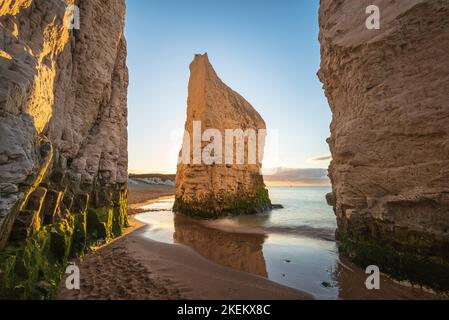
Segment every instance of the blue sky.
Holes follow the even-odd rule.
[[[210,60],[221,79],[229,86],[246,98],[259,112],[265,120],[269,129],[279,130],[279,165],[290,168],[315,167],[326,167],[327,163],[315,163],[309,159],[329,154],[329,148],[325,141],[328,136],[331,114],[320,83],[316,75],[320,61],[320,51],[318,39],[318,10],[319,0],[295,0],[289,1],[259,0],[127,0],[126,36],[128,43],[128,63],[130,78],[128,106],[129,110],[129,168],[131,172],[159,172],[174,173],[176,169],[176,154],[181,146],[174,138],[174,132],[181,132],[185,122],[189,66],[195,54],[207,52]]]

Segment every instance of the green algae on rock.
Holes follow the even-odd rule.
[[[264,185],[260,185],[257,189],[256,195],[252,196],[242,194],[227,198],[218,198],[211,197],[206,200],[192,200],[185,202],[181,199],[176,199],[173,210],[189,216],[208,219],[209,218],[217,218],[229,215],[252,214],[263,212],[271,209],[271,202],[268,195],[268,191]]]
[[[126,201],[122,199],[120,207],[95,209],[89,208],[84,212],[73,214],[68,213],[64,219],[54,224],[43,226],[31,237],[21,242],[12,242],[0,252],[0,299],[30,299],[37,300],[57,298],[57,289],[60,281],[71,258],[80,257],[90,250],[91,246],[99,243],[105,243],[121,235],[124,228],[128,227],[126,215]]]
[[[447,276],[449,269],[447,245],[442,241],[438,241],[432,234],[418,233],[411,230],[401,230],[387,223],[378,221],[374,219],[359,219],[355,218],[349,221],[339,221],[339,228],[335,234],[339,244],[340,253],[352,259],[358,266],[365,268],[370,265],[376,265],[383,272],[400,281],[406,281],[416,285],[422,285],[440,292],[449,292],[449,280]]]

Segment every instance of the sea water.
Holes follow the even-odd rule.
[[[336,219],[332,209],[325,201],[325,195],[331,191],[331,187],[270,187],[269,192],[273,204],[281,204],[284,208],[261,214],[228,217],[216,220],[205,220],[189,218],[172,212],[174,199],[165,199],[143,208],[149,211],[135,217],[147,225],[144,236],[156,241],[187,246],[194,249],[197,253],[215,263],[237,270],[254,274],[289,287],[310,293],[317,299],[420,299],[426,297],[422,291],[404,287],[383,276],[381,280],[382,290],[371,291],[366,288],[365,281],[368,276],[364,269],[358,268],[345,259],[339,257],[337,245],[335,241]]]
[[[176,216],[172,213],[173,199],[165,199],[145,207],[149,212],[138,215],[138,219],[148,225],[145,235],[154,240],[169,243],[175,243],[190,246],[203,256],[217,263],[242,271],[254,273],[284,285],[309,292],[319,299],[335,299],[338,295],[338,288],[335,283],[334,274],[338,252],[333,237],[336,226],[336,220],[331,207],[326,204],[325,195],[331,191],[331,187],[269,187],[271,201],[276,204],[282,204],[284,208],[261,214],[230,217],[212,221],[198,221],[185,217]]]

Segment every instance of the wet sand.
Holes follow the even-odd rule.
[[[413,287],[409,285],[401,284],[382,274],[380,278],[380,290],[367,290],[365,284],[366,279],[368,275],[361,269],[354,265],[344,257],[339,257],[338,266],[335,276],[339,284],[339,293],[340,299],[347,300],[431,300],[436,300],[447,299],[443,296],[426,291],[419,287]]]
[[[241,300],[258,299],[265,300],[270,299],[289,300],[312,299],[312,295],[269,281],[265,277],[243,272],[217,264],[203,257],[192,249],[186,246],[167,244],[150,240],[144,235],[147,229],[146,225],[130,217],[131,226],[127,231],[124,236],[87,255],[82,261],[78,260],[76,264],[80,267],[80,278],[81,290],[68,291],[65,286],[65,278],[61,281],[59,299],[64,300],[149,300],[210,299],[229,300],[236,299]],[[141,185],[130,186],[129,201],[129,208],[138,213],[141,206],[150,204],[172,194],[175,189],[167,186],[158,186]]]
[[[290,300],[311,299],[311,295],[271,282],[263,277],[244,272],[237,271],[214,263],[196,253],[193,249],[183,246],[166,244],[150,240],[144,237],[145,227],[138,226],[136,230],[125,236],[89,255],[80,263],[81,283],[81,291],[68,291],[65,287],[65,279],[61,282],[59,298],[63,300],[122,300],[135,299],[142,300],[165,299],[213,299],[226,300],[273,299]]]
[[[141,212],[140,208],[143,206],[148,205],[162,198],[166,197],[173,196],[175,192],[175,188],[173,186],[161,185],[150,185],[142,183],[136,184],[130,184],[128,187],[128,214],[133,215]]]
[[[343,257],[339,256],[337,251],[333,256],[334,241],[324,240],[321,231],[311,233],[309,229],[297,228],[293,230],[274,228],[258,228],[234,224],[229,219],[209,221],[193,219],[179,214],[174,215],[165,210],[141,214],[135,217],[149,226],[141,231],[143,236],[167,244],[176,244],[180,247],[187,247],[193,250],[204,258],[216,264],[247,273],[256,275],[295,289],[312,294],[317,299],[365,300],[438,299],[443,297],[425,291],[420,288],[413,288],[397,283],[383,274],[380,278],[380,290],[368,290],[364,284],[368,276],[363,269],[359,268]],[[154,205],[164,208],[170,201],[161,201]],[[325,275],[320,269],[326,269]],[[327,264],[332,261],[332,265]],[[325,278],[326,273],[329,278]]]
[[[65,276],[60,284],[58,300],[119,300],[158,299],[180,299],[181,295],[177,289],[173,287],[170,281],[156,277],[149,272],[145,266],[132,256],[126,247],[128,237],[144,226],[142,223],[130,218],[131,227],[127,231],[123,237],[119,238],[89,254],[81,260],[75,260],[76,265],[80,267],[80,290],[67,290],[65,284]]]
[[[81,291],[68,291],[65,287],[65,279],[61,282],[59,298],[65,300],[126,300],[221,299],[225,300],[274,299],[288,299],[292,300],[313,299],[311,295],[282,282],[277,283],[268,279],[267,256],[264,256],[263,247],[268,234],[277,233],[289,234],[298,232],[310,237],[333,242],[334,238],[319,230],[288,230],[268,228],[241,228],[235,229],[236,225],[214,221],[198,221],[181,215],[173,217],[169,209],[158,213],[164,215],[162,220],[155,211],[147,213],[150,220],[143,223],[130,216],[131,226],[124,236],[88,255],[81,261],[76,261],[81,273]],[[334,271],[332,284],[338,288],[337,299],[437,299],[442,297],[401,285],[384,276],[381,279],[381,291],[368,291],[364,285],[367,275],[344,258],[339,257]],[[138,188],[130,188],[130,206],[136,209],[157,201],[165,206],[169,205],[170,200],[159,200],[171,194],[170,187],[162,186],[138,186]],[[158,239],[157,234],[164,235],[165,239]],[[300,272],[304,272],[304,266],[298,267]]]

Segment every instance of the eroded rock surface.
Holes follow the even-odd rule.
[[[266,132],[260,131],[266,129],[265,122],[254,108],[241,96],[223,83],[219,78],[210,63],[207,54],[196,56],[190,67],[191,74],[189,84],[189,90],[187,118],[185,129],[190,135],[190,151],[188,155],[189,161],[182,160],[178,166],[176,180],[176,195],[175,210],[190,215],[210,218],[227,214],[252,213],[269,208],[271,205],[261,172],[261,155],[263,151],[264,142],[256,146],[257,159],[253,162],[248,158],[249,143],[246,137],[245,142],[245,158],[243,162],[236,159],[237,152],[233,152],[233,161],[226,162],[226,151],[225,142],[226,130],[245,130],[252,129],[256,134],[256,141],[260,139],[264,141]],[[201,122],[200,136],[208,129],[215,129],[221,133],[222,141],[222,160],[208,164],[203,161],[196,163],[194,159],[194,122]],[[201,143],[201,154],[214,139]],[[214,150],[210,154],[218,151]]]
[[[92,0],[86,1],[62,0],[9,0],[0,2],[0,220],[0,245],[5,245],[17,215],[25,208],[30,194],[40,185],[59,194],[56,203],[54,197],[45,202],[43,207],[57,205],[53,212],[71,210],[78,196],[90,195],[90,204],[97,207],[106,206],[117,206],[121,194],[126,193],[127,169],[127,97],[128,75],[126,64],[126,43],[123,35],[125,11],[125,1]],[[78,5],[80,12],[80,30],[69,28],[73,11],[66,9],[71,5]]]
[[[125,12],[125,1],[93,0],[7,0],[0,3],[0,298],[15,299],[54,299],[57,294],[57,285],[70,258],[84,253],[89,246],[105,242],[122,234],[123,228],[127,226],[126,210],[127,160],[127,97],[128,75],[126,64],[126,43],[123,36]],[[78,12],[80,20],[79,30],[76,22]]]
[[[333,205],[338,219],[338,232],[342,251],[365,266],[371,264],[380,266],[381,270],[397,277],[428,285],[438,289],[449,289],[449,190],[449,54],[449,1],[419,0],[404,1],[382,0],[342,1],[322,0],[320,8],[320,36],[322,61],[319,76],[324,85],[333,115],[329,142],[333,158],[330,168],[330,176],[333,186],[333,195],[328,196],[329,203]],[[380,8],[381,30],[368,30],[365,25],[365,8],[373,3]]]

